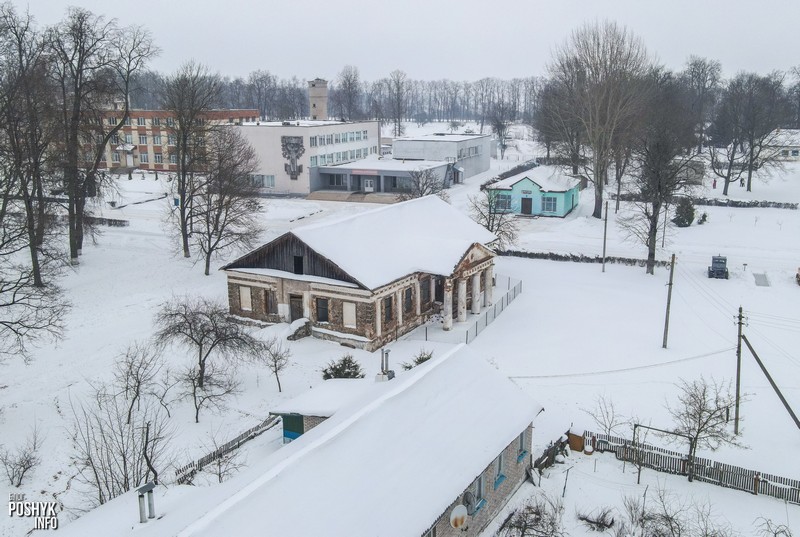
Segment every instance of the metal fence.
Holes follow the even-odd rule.
[[[793,479],[739,467],[700,457],[695,457],[691,470],[695,480],[751,493],[771,496],[795,504],[800,504],[800,480]],[[688,455],[645,443],[634,444],[632,440],[586,431],[583,439],[598,451],[609,451],[614,453],[618,460],[639,464],[646,468],[678,475],[688,475],[690,469]]]
[[[266,420],[242,433],[233,439],[220,446],[215,450],[197,460],[176,469],[175,474],[175,480],[177,484],[184,484],[190,482],[197,472],[201,471],[204,467],[220,458],[237,449],[246,442],[273,428],[280,422],[280,416],[270,416]]]

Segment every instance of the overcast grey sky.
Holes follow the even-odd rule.
[[[727,77],[741,70],[763,73],[800,64],[800,1],[794,0],[392,0],[140,0],[131,2],[107,0],[11,0],[21,9],[28,7],[40,24],[52,24],[63,18],[68,5],[81,6],[125,24],[140,24],[149,29],[162,52],[150,67],[166,73],[192,58],[227,76],[245,76],[255,69],[266,69],[281,77],[333,79],[345,64],[357,66],[363,79],[372,80],[386,76],[394,69],[403,69],[411,78],[426,79],[476,80],[486,76],[509,78],[543,74],[553,46],[562,43],[573,29],[588,21],[609,19],[625,25],[642,38],[649,50],[670,68],[681,69],[690,53],[719,60]]]

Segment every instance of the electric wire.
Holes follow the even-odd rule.
[[[735,346],[726,348],[698,355],[652,364],[609,370],[605,370],[590,372],[564,374],[544,375],[512,375],[507,378],[514,379],[539,379],[562,378],[581,377],[598,375],[611,374],[661,367],[675,364],[704,358],[720,354],[734,350]]]

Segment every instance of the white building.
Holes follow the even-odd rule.
[[[380,144],[379,122],[371,121],[347,122],[328,120],[300,120],[279,122],[250,122],[236,127],[246,138],[255,150],[260,162],[258,170],[253,178],[255,183],[267,193],[303,195],[319,189],[317,167],[352,162],[378,153]]]
[[[393,158],[401,160],[414,160],[443,161],[454,163],[457,174],[453,182],[460,182],[465,178],[487,171],[490,165],[491,147],[491,139],[490,135],[472,134],[461,134],[436,133],[421,136],[398,138],[393,141]]]

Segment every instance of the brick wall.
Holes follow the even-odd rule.
[[[450,526],[449,517],[452,510],[456,505],[463,503],[464,492],[469,491],[474,494],[477,475],[470,486],[453,501],[435,523],[437,537],[470,537],[477,536],[500,511],[526,478],[526,472],[530,464],[530,459],[532,427],[528,426],[524,431],[525,437],[524,441],[526,453],[520,458],[518,448],[518,437],[514,438],[503,451],[504,460],[503,469],[504,480],[495,489],[496,459],[481,473],[484,479],[484,497],[486,504],[474,514],[467,517],[467,531],[457,530]]]
[[[313,416],[303,416],[303,427],[304,433],[308,432],[311,429],[315,427],[327,419],[327,417]]]

